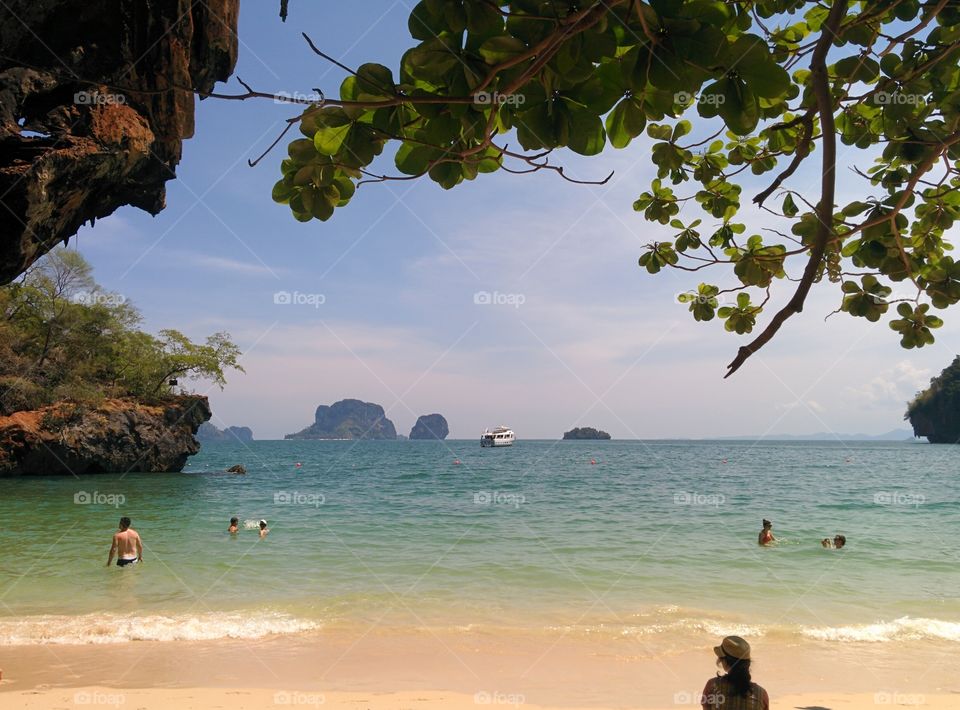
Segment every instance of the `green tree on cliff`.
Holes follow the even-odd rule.
[[[937,376],[931,379],[929,388],[917,394],[909,404],[904,418],[910,421],[917,436],[926,436],[931,443],[960,443],[960,355]]]
[[[651,275],[669,267],[693,273],[719,269],[734,285],[694,281],[685,299],[696,321],[722,320],[728,332],[753,335],[729,365],[728,376],[774,336],[788,318],[801,311],[812,286],[833,283],[841,311],[875,322],[896,307],[890,325],[906,349],[930,344],[942,321],[932,312],[960,301],[960,270],[944,237],[960,215],[960,0],[797,1],[640,0],[421,0],[409,15],[413,45],[394,68],[372,63],[349,68],[309,45],[348,74],[338,89],[289,120],[303,136],[291,142],[272,196],[301,221],[328,220],[365,183],[426,177],[447,189],[485,173],[552,171],[570,180],[553,154],[561,148],[592,157],[609,145],[624,150],[644,131],[654,142],[651,158],[659,174],[633,204],[646,219],[673,229],[673,237],[650,243],[638,262]],[[778,224],[763,234],[740,215],[745,194],[739,177],[745,173],[769,177],[765,188],[749,197]],[[838,206],[836,196],[838,142],[855,152],[848,181],[858,198]],[[807,196],[791,178],[808,161],[815,162],[819,184],[816,196]],[[394,145],[392,169],[373,164],[389,143]],[[776,295],[783,303],[769,318],[763,311]],[[235,98],[276,97],[249,89]],[[790,289],[789,294],[774,294],[777,283]]]
[[[243,370],[239,365],[240,351],[225,332],[209,336],[205,344],[195,344],[176,330],[165,330],[157,337],[140,330],[140,313],[120,295],[104,291],[94,280],[91,267],[78,252],[60,248],[49,253],[16,282],[0,289],[0,413],[8,413],[61,400],[91,401],[110,396],[156,399],[172,394],[171,380],[205,378],[223,387],[227,369]]]

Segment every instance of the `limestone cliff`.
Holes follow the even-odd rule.
[[[421,415],[416,422],[409,435],[409,439],[413,440],[417,439],[426,440],[443,440],[448,436],[449,432],[448,424],[445,418],[441,414]]]
[[[194,91],[205,92],[230,76],[237,58],[239,0],[141,0],[119,3],[85,0],[8,0],[0,4],[0,212],[0,284],[8,283],[47,251],[74,235],[82,224],[110,214],[123,205],[133,205],[155,215],[165,207],[165,181],[174,178],[184,139],[194,134]]]
[[[913,401],[909,403],[905,419],[909,420],[917,437],[926,437],[930,443],[960,443],[960,355],[939,375],[932,379],[929,387],[917,395]]]
[[[36,410],[18,412],[0,419],[0,476],[37,475],[77,475],[97,473],[154,472],[173,472],[182,470],[188,458],[200,450],[194,435],[201,424],[211,417],[207,397],[184,394],[154,405],[119,399],[106,400],[98,405],[79,405],[60,403]]]

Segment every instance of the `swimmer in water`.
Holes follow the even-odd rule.
[[[232,534],[238,532],[238,525],[239,521],[237,517],[232,517],[230,520],[230,524],[228,528],[228,532]]]
[[[824,538],[821,542],[822,547],[826,549],[829,549],[833,548],[833,544],[830,538]]]
[[[111,565],[115,555],[117,556],[117,566],[122,567],[131,564],[142,562],[142,543],[139,535],[131,526],[131,519],[125,516],[120,519],[118,532],[114,534],[107,562],[107,567]]]
[[[844,547],[846,543],[846,539],[844,535],[839,534],[834,537],[833,541],[833,545],[834,549],[840,549]]]
[[[762,524],[762,529],[758,536],[758,544],[762,546],[767,546],[776,541],[776,540],[772,533],[772,522],[766,519],[763,519]]]
[[[259,522],[259,534],[260,538],[265,538],[269,531],[266,520],[261,519]]]

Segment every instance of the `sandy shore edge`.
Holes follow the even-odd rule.
[[[454,710],[467,710],[485,706],[498,707],[522,707],[528,710],[615,710],[599,706],[550,706],[527,703],[522,696],[469,695],[460,693],[434,690],[399,692],[338,692],[324,693],[279,691],[264,689],[183,688],[179,689],[121,689],[92,686],[81,688],[13,691],[0,696],[9,707],[18,707],[30,710],[60,710],[71,707],[142,708],[165,710],[198,710],[210,708],[230,708],[234,710],[258,710],[269,707],[317,707],[343,709],[393,710],[407,708],[448,708]],[[960,696],[955,694],[886,696],[878,694],[807,693],[771,698],[773,708],[815,708],[827,710],[876,710],[885,706],[925,708],[929,710],[951,710],[960,706]],[[665,707],[645,710],[677,710],[677,705]],[[632,706],[616,706],[617,710]]]

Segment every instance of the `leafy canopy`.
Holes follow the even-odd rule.
[[[876,322],[896,306],[891,326],[907,349],[931,344],[942,320],[933,313],[960,301],[960,268],[945,237],[960,215],[960,0],[797,1],[637,0],[421,0],[410,13],[409,30],[414,43],[394,68],[368,62],[348,72],[338,95],[313,103],[292,120],[303,136],[291,142],[272,196],[301,221],[326,220],[353,199],[358,184],[427,176],[446,190],[486,172],[552,170],[569,179],[546,155],[561,148],[592,157],[608,146],[623,150],[644,133],[654,140],[651,156],[658,175],[633,205],[648,220],[675,229],[675,238],[650,244],[639,265],[652,275],[668,267],[693,272],[724,266],[732,287],[700,282],[685,299],[696,321],[724,320],[726,330],[742,335],[754,333],[775,282],[794,281],[792,294],[730,363],[728,375],[773,337],[790,315],[800,312],[813,284],[835,283],[842,312]],[[770,175],[770,186],[751,199],[783,225],[763,236],[742,218],[744,191],[736,177]],[[844,177],[859,195],[852,203],[836,205],[837,140],[855,156],[856,173]],[[821,181],[816,194],[790,186],[790,178],[812,156]],[[394,143],[394,174],[380,174],[371,167],[388,142]]]
[[[91,267],[78,252],[62,248],[51,251],[19,280],[0,289],[0,415],[61,401],[90,402],[106,397],[132,397],[150,400],[161,399],[173,393],[172,379],[205,378],[223,387],[227,369],[240,370],[240,352],[227,333],[215,333],[202,344],[195,344],[176,330],[163,330],[157,337],[139,329],[140,313],[120,295],[102,290],[93,279]]]

